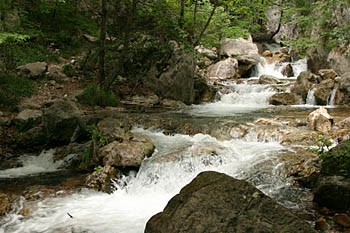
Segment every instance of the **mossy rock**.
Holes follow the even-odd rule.
[[[338,145],[328,152],[325,153],[321,155],[322,163],[321,170],[321,174],[326,175],[337,175],[346,177],[350,177],[350,139],[344,141]]]

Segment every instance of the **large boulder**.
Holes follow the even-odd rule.
[[[327,109],[323,107],[320,107],[320,108],[310,113],[307,118],[308,124],[309,129],[323,132],[327,132],[328,131],[332,128],[333,124],[333,117],[329,115]]]
[[[225,38],[221,40],[221,47],[220,45],[219,55],[221,56],[234,58],[238,60],[239,68],[239,74],[242,75],[247,71],[253,67],[253,65],[254,65],[258,64],[260,60],[260,56],[258,52],[258,48],[256,44],[255,44],[250,40],[246,40],[241,38],[235,39],[233,39]]]
[[[295,105],[300,103],[300,100],[295,94],[291,93],[277,93],[275,94],[269,98],[269,103],[273,105]]]
[[[208,67],[208,75],[209,79],[215,80],[217,79],[224,80],[237,78],[239,76],[238,73],[238,61],[235,59],[231,58],[227,58],[227,59],[220,61]]]
[[[313,84],[317,84],[321,81],[321,77],[318,76],[308,71],[304,71],[299,74],[295,83],[291,90],[294,93],[302,97],[303,100],[306,100],[307,95],[309,91]]]
[[[338,211],[345,211],[345,212],[350,210],[350,178],[346,178],[341,176],[322,176],[318,178],[318,179],[314,193],[314,201],[321,207],[326,207]]]
[[[208,232],[213,233],[219,232],[252,233],[263,232],[267,233],[288,232],[303,232],[311,233],[316,231],[312,229],[310,225],[297,217],[290,211],[277,203],[250,184],[245,181],[235,179],[225,174],[209,171],[200,174],[189,184],[182,189],[179,194],[172,198],[164,210],[151,218],[147,223],[145,233],[191,232],[196,233]]]
[[[155,147],[151,140],[148,137],[139,135],[132,135],[128,140],[124,140],[121,142],[115,141],[106,145],[98,150],[98,157],[102,160],[105,165],[110,165],[118,167],[140,167],[141,164],[144,158],[149,157],[153,154]]]
[[[15,117],[14,121],[18,127],[22,130],[30,129],[31,128],[41,123],[42,117],[42,111],[40,110],[26,109],[22,111]]]
[[[212,60],[216,60],[218,58],[218,54],[214,51],[210,49],[208,49],[202,46],[196,46],[195,48],[198,53]]]
[[[81,112],[77,106],[74,102],[67,100],[63,99],[54,102],[48,107],[44,109],[42,121],[45,132],[47,138],[48,144],[53,145],[63,145],[69,143],[76,130],[79,129],[79,121],[81,114]]]
[[[339,75],[342,75],[347,72],[350,72],[350,58],[349,60],[350,54],[350,45],[348,45],[346,46],[336,47],[332,49],[332,50],[328,55],[328,56],[327,60],[331,68],[335,70]]]
[[[336,104],[340,104],[338,105],[345,104],[350,104],[350,72],[346,72],[348,73],[344,73],[341,77],[337,77],[336,79],[337,83],[338,81],[339,87],[336,98]]]
[[[145,79],[145,86],[149,88],[155,92],[158,96],[162,97],[181,101],[187,104],[192,104],[194,100],[195,96],[194,84],[195,70],[196,67],[195,62],[193,55],[184,53],[184,51],[176,42],[172,41],[171,45],[173,49],[173,52],[169,59],[165,62],[166,64],[165,68],[158,65],[155,65],[149,70],[147,79]]]
[[[315,95],[316,104],[321,105],[327,105],[330,99],[330,97],[334,88],[335,84],[334,80],[330,79],[326,79],[322,81],[317,85],[315,86],[314,97]]]
[[[22,75],[29,78],[36,78],[40,77],[44,75],[48,68],[48,64],[45,62],[36,62],[34,63],[28,63],[28,64],[17,67],[17,71]]]

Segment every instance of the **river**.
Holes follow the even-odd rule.
[[[191,136],[182,134],[164,134],[161,129],[155,128],[146,130],[141,127],[134,127],[133,132],[149,136],[155,143],[156,149],[152,157],[144,160],[138,172],[132,172],[114,185],[116,189],[112,194],[108,194],[85,189],[68,194],[64,193],[34,201],[27,201],[23,199],[17,203],[17,208],[0,220],[0,233],[10,232],[25,233],[47,232],[54,233],[58,232],[131,233],[143,233],[147,220],[153,215],[161,211],[170,199],[175,195],[200,172],[210,170],[222,172],[234,177],[248,180],[265,193],[290,208],[297,208],[301,204],[298,200],[305,192],[292,186],[291,181],[280,157],[284,153],[294,153],[292,149],[281,145],[276,137],[265,140],[259,140],[255,135],[249,134],[243,138],[237,139],[219,139],[204,133],[199,133]],[[264,85],[254,84],[254,77],[249,80],[243,80],[239,85],[235,82],[226,82],[222,83],[226,91],[220,94],[216,102],[192,106],[188,109],[178,112],[170,112],[165,114],[197,124],[210,124],[214,127],[228,121],[245,122],[252,122],[260,117],[272,116],[271,110],[275,107],[268,105],[268,98],[276,92],[270,85]],[[1,171],[0,176],[27,175],[31,170],[42,172],[41,168],[55,170],[58,166],[47,165],[48,160],[43,161],[40,156],[32,159],[23,169]],[[278,74],[279,70],[266,65],[258,67],[258,76],[264,72]],[[22,216],[18,211],[24,204],[30,207],[30,215],[26,217]],[[300,61],[292,64],[298,72],[306,69],[305,61]],[[296,79],[291,78],[286,82],[291,82]],[[49,150],[46,154],[54,153]],[[287,78],[277,75],[283,79]]]

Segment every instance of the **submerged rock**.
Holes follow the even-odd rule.
[[[212,233],[221,232],[229,232],[242,233],[249,232],[254,233],[260,232],[273,233],[288,232],[292,233],[301,232],[309,233],[316,232],[305,222],[297,217],[290,211],[284,207],[278,204],[246,181],[238,180],[224,174],[210,171],[201,173],[189,184],[184,187],[181,192],[170,200],[164,211],[152,217],[147,223],[145,233],[191,232],[196,233],[208,232]]]
[[[295,94],[291,93],[277,93],[270,97],[269,102],[270,104],[275,105],[292,105],[299,104],[300,102],[300,100]]]

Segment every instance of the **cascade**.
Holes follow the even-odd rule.
[[[140,233],[144,231],[145,224],[149,218],[163,209],[169,200],[175,195],[200,172],[210,170],[222,172],[237,178],[248,180],[264,192],[274,198],[278,196],[281,189],[287,190],[290,186],[287,174],[278,158],[280,153],[284,152],[288,149],[278,143],[279,138],[258,138],[256,134],[251,133],[244,139],[219,140],[209,135],[200,133],[192,136],[177,134],[169,136],[157,131],[134,129],[134,133],[143,134],[153,139],[156,149],[152,157],[144,160],[137,174],[131,173],[120,182],[115,184],[117,189],[114,193],[108,194],[86,189],[45,198],[44,200],[30,201],[21,200],[17,209],[0,219],[0,233],[11,232],[15,233],[30,232],[82,232],[97,233],[101,232],[112,233],[118,232],[125,233]],[[224,91],[220,94],[219,100],[213,103],[194,105],[188,110],[179,113],[183,118],[210,119],[227,119],[224,117],[235,117],[243,119],[250,114],[257,118],[261,112],[255,111],[269,107],[268,98],[277,92],[269,85],[251,84],[245,80],[239,83],[233,82],[223,82]],[[283,78],[278,64],[268,64],[266,62],[258,65],[257,76],[268,74]],[[306,69],[306,60],[300,60],[292,64],[295,75]],[[32,207],[30,216],[24,218],[19,211],[20,207],[25,203]],[[54,170],[60,167],[56,164],[52,166],[43,166],[45,171]],[[24,167],[28,167],[38,161],[34,159],[29,161]],[[285,204],[290,206],[291,200],[278,199]],[[9,176],[9,171],[0,174]]]
[[[316,105],[316,100],[314,95],[315,89],[315,85],[313,85],[309,90],[307,95],[306,102],[307,105]]]
[[[332,106],[336,105],[335,104],[335,100],[336,94],[337,93],[339,84],[336,84],[332,91],[328,101],[327,105]]]

